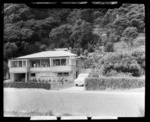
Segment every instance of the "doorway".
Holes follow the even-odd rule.
[[[17,82],[25,82],[25,73],[15,73],[14,76],[14,81]]]

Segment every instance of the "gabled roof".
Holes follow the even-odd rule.
[[[42,52],[36,53],[24,56],[19,57],[16,59],[28,59],[41,58],[57,57],[64,57],[77,56],[76,54],[71,53],[67,51],[44,51]]]

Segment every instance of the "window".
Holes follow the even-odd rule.
[[[63,73],[63,76],[69,76],[69,74],[70,73],[67,72]]]
[[[53,59],[53,66],[58,66],[62,65],[62,66],[66,65],[66,59]]]
[[[61,59],[61,65],[66,65],[66,59]]]
[[[69,73],[67,72],[61,72],[57,73],[57,76],[69,76]]]
[[[19,67],[22,67],[22,61],[19,61]]]
[[[50,66],[50,62],[49,59],[42,59],[41,62],[41,67],[49,67]]]
[[[53,65],[55,66],[59,66],[60,64],[60,59],[53,59]]]
[[[26,61],[23,61],[23,67],[26,67]]]
[[[31,67],[40,67],[40,60],[32,60],[31,63]]]
[[[35,77],[35,73],[31,73],[31,75],[30,73],[31,77]]]
[[[12,61],[11,66],[14,67],[19,67],[19,61]]]

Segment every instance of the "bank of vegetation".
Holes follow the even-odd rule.
[[[139,77],[145,74],[145,8],[143,4],[123,4],[120,8],[112,9],[46,9],[36,9],[30,8],[24,4],[4,4],[4,26],[3,61],[3,65],[4,77],[8,71],[8,67],[7,63],[9,59],[24,55],[30,54],[42,51],[51,50],[55,48],[63,48],[70,47],[72,53],[76,53],[78,55],[82,55],[86,56],[85,63],[86,68],[91,68],[92,70],[90,77],[94,77],[98,78],[102,76],[110,77],[115,76],[120,77]]]

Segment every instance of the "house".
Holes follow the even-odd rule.
[[[10,80],[13,81],[25,82],[35,80],[35,79],[39,81],[39,80],[44,81],[42,80],[52,81],[57,80],[55,81],[62,79],[72,81],[77,77],[76,74],[77,74],[76,59],[76,54],[74,54],[68,51],[61,50],[61,51],[56,50],[54,51],[45,51],[37,53],[19,57],[14,59],[9,60],[8,65],[9,66]]]

